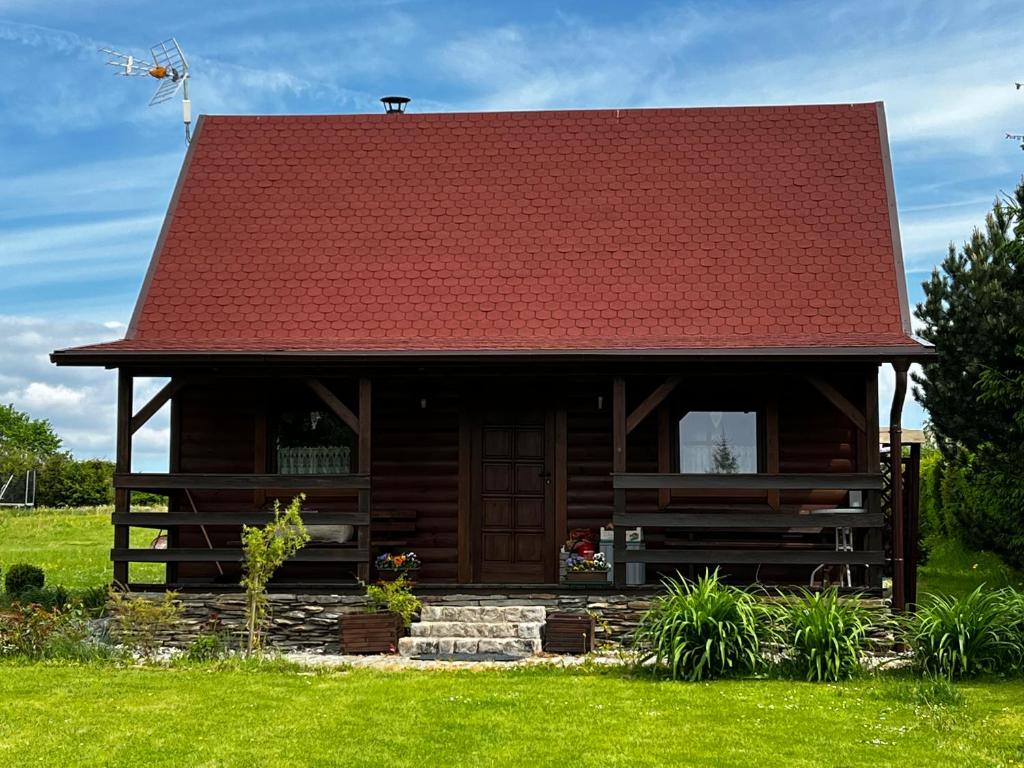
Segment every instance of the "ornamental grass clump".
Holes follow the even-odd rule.
[[[652,663],[656,669],[667,670],[673,679],[699,681],[719,677],[752,673],[762,665],[761,646],[770,625],[770,618],[764,606],[749,592],[721,583],[717,570],[703,576],[694,583],[683,579],[666,579],[663,583],[667,594],[657,597],[639,624],[635,642],[641,663]]]
[[[785,658],[783,663],[793,674],[814,682],[829,682],[847,679],[861,668],[861,659],[866,646],[868,633],[874,623],[871,612],[863,606],[859,596],[841,599],[836,587],[815,593],[804,589],[798,596],[782,606],[779,612]]]
[[[958,598],[930,594],[908,620],[904,634],[913,651],[915,665],[922,672],[951,679],[974,677],[985,674],[1010,674],[1020,671],[1024,662],[1024,620],[1021,613],[1021,596],[1012,590],[988,590],[980,586],[968,595]]]

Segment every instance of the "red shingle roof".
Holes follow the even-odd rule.
[[[340,351],[718,349],[877,347],[920,348],[908,335],[902,269],[893,236],[895,214],[881,104],[831,106],[434,114],[203,118],[126,340],[77,351]]]

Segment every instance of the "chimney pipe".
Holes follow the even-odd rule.
[[[406,105],[410,102],[410,98],[401,96],[386,96],[379,99],[384,105],[386,114],[401,114],[405,113]]]

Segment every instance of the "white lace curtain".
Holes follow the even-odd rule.
[[[350,465],[351,448],[345,446],[332,446],[302,447],[278,447],[278,471],[282,474],[345,474],[351,472]]]

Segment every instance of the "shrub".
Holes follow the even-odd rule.
[[[816,593],[804,590],[799,597],[784,605],[780,612],[788,663],[795,673],[810,681],[836,681],[848,678],[860,668],[860,661],[866,644],[867,634],[872,625],[870,612],[863,606],[858,597],[843,600],[835,587]]]
[[[29,588],[43,588],[45,581],[45,574],[42,568],[31,564],[21,563],[10,566],[4,581],[7,594],[16,598]]]
[[[62,586],[50,587],[33,587],[25,588],[17,597],[18,601],[25,605],[37,605],[48,610],[64,608],[70,603],[71,597],[67,589]]]
[[[178,601],[176,592],[166,592],[160,601],[151,600],[144,597],[124,592],[111,591],[110,595],[112,610],[115,616],[120,641],[125,648],[140,654],[147,659],[151,659],[156,651],[160,635],[174,628],[180,619],[183,609],[182,604]]]
[[[985,590],[982,585],[967,596],[958,598],[930,595],[926,597],[914,615],[910,617],[905,631],[906,637],[914,652],[914,661],[917,668],[927,674],[940,676],[950,679],[988,674],[1008,673],[1020,668],[1024,651],[1019,626],[1019,596],[1011,590]]]
[[[292,500],[286,510],[281,510],[279,501],[274,501],[274,519],[264,527],[242,526],[242,544],[244,559],[242,585],[246,592],[245,611],[246,615],[247,653],[259,652],[262,646],[262,633],[268,610],[266,587],[273,575],[286,559],[301,549],[310,539],[300,515],[301,505],[305,498],[303,493]]]
[[[411,625],[413,616],[421,609],[422,603],[411,591],[411,582],[403,575],[391,581],[367,586],[366,593],[370,601],[369,610],[395,613],[402,618],[403,625],[407,627]]]
[[[750,593],[721,583],[717,571],[703,575],[695,584],[685,580],[665,579],[666,594],[655,598],[650,609],[641,619],[636,634],[636,646],[641,662],[652,661],[657,668],[667,668],[672,678],[696,681],[733,674],[750,673],[761,665],[761,644],[769,624],[767,610]]]
[[[48,458],[38,471],[36,503],[42,506],[62,507],[75,506],[96,506],[110,504],[114,501],[113,480],[114,463],[97,459],[85,460],[76,460],[68,453],[56,453]]]
[[[220,660],[228,654],[228,642],[222,633],[204,633],[195,638],[185,651],[184,657],[187,661],[198,663]]]
[[[87,614],[77,606],[50,610],[38,605],[23,605],[17,602],[9,612],[0,616],[0,656],[17,656],[35,660],[42,659],[85,660],[109,656],[110,651],[91,639]]]

